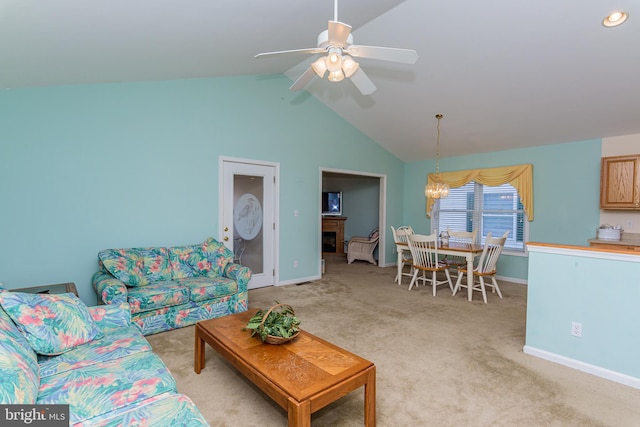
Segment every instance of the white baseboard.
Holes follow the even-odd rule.
[[[600,367],[553,353],[525,345],[523,348],[524,353],[575,369],[603,378],[632,387],[640,390],[640,378],[638,378]]]
[[[502,276],[498,275],[496,275],[496,279],[502,281],[519,284],[526,285],[528,284],[528,280]]]
[[[323,277],[320,275],[314,275],[316,276],[311,276],[292,279],[287,281],[282,281],[278,282],[275,286],[282,286],[287,285],[298,284],[311,281],[315,281],[320,279]]]

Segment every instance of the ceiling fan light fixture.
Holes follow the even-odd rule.
[[[343,69],[345,76],[345,77],[350,78],[359,68],[359,64],[355,61],[349,56],[348,55],[343,57],[342,71]]]
[[[325,59],[325,57],[321,57],[314,61],[311,66],[314,72],[322,79],[327,71],[326,57]]]
[[[329,73],[328,80],[332,82],[339,82],[343,80],[345,76],[343,72],[340,69],[336,71],[332,71]]]
[[[602,21],[602,25],[606,27],[613,27],[618,26],[624,23],[628,18],[628,13],[621,11],[615,11],[610,14]]]

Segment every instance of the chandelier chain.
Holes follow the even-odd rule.
[[[437,121],[437,149],[436,170],[436,175],[439,175],[439,167],[440,147],[440,120],[441,120],[443,116],[442,114],[438,114],[436,115]]]

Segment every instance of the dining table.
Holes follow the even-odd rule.
[[[474,280],[473,274],[474,268],[474,259],[482,253],[483,249],[481,245],[450,241],[450,243],[443,245],[439,240],[437,250],[438,254],[457,256],[464,256],[467,262],[467,283],[468,301],[472,301],[473,286]],[[410,250],[408,244],[409,243],[396,243],[397,251],[399,252],[398,259],[402,258],[402,252]],[[402,264],[398,262],[398,273],[396,277],[397,282],[400,283],[400,279],[402,275]]]

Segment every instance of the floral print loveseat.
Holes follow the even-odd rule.
[[[130,311],[127,304],[87,307],[73,293],[48,295],[30,294],[0,289],[0,403],[10,410],[14,408],[41,412],[53,404],[69,405],[69,426],[208,426],[206,420],[188,397],[177,393],[175,380],[159,357],[153,353],[149,344],[137,327],[130,322]]]
[[[138,325],[143,334],[147,335],[191,325],[200,320],[214,318],[247,310],[248,297],[247,286],[252,274],[249,268],[233,263],[233,253],[221,243],[211,237],[202,243],[188,246],[115,249],[102,250],[99,254],[99,271],[94,274],[92,281],[100,304],[117,304],[128,303],[131,309],[132,322]]]

